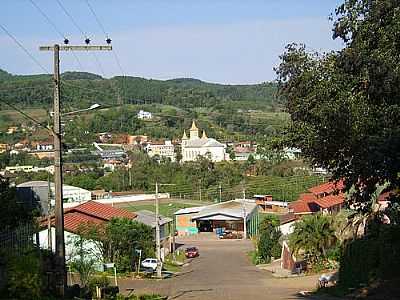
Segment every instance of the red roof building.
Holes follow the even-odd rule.
[[[326,183],[313,187],[309,189],[310,193],[301,194],[298,200],[293,202],[289,204],[289,211],[297,215],[302,215],[315,213],[319,212],[330,213],[338,212],[344,204],[345,197],[342,191],[344,187],[343,181],[336,182],[330,182]]]
[[[136,214],[125,210],[116,208],[109,205],[104,204],[93,201],[88,201],[72,208],[64,209],[64,230],[73,233],[77,233],[80,227],[86,224],[92,224],[97,225],[102,224],[109,221],[113,218],[127,218],[132,219],[136,218]],[[45,218],[40,221],[41,227],[47,227],[47,218]],[[54,215],[51,218],[52,227],[55,224]]]

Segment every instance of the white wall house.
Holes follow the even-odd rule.
[[[175,148],[171,141],[167,140],[163,143],[152,143],[150,142],[146,145],[145,150],[150,157],[153,157],[157,155],[161,157],[169,158],[171,161],[175,161]]]
[[[152,119],[152,117],[153,117],[151,112],[143,111],[145,110],[140,110],[137,114],[137,118],[140,119]]]
[[[215,162],[222,161],[226,159],[226,145],[223,144],[212,138],[207,137],[204,130],[201,139],[199,136],[199,130],[196,126],[194,120],[189,132],[190,134],[188,139],[185,130],[182,139],[182,162],[193,161],[197,160],[199,156],[207,157],[211,160]]]

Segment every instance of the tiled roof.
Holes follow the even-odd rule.
[[[309,202],[298,200],[289,204],[289,209],[293,211],[294,214],[304,214],[318,212],[319,210],[318,206],[313,202]]]
[[[116,208],[109,205],[100,203],[93,201],[89,201],[76,206],[65,210],[65,214],[71,211],[77,211],[81,213],[101,219],[107,221],[117,217],[121,218],[125,217],[126,218],[135,218],[136,214],[125,210]]]
[[[300,194],[299,199],[296,201],[302,201],[307,203],[310,202],[314,202],[317,198],[314,194],[310,193],[303,193],[305,194]]]
[[[295,214],[291,213],[286,213],[288,214],[280,215],[278,216],[280,221],[280,225],[281,225],[297,220],[297,216]]]
[[[330,195],[320,198],[316,199],[315,202],[316,203],[321,207],[324,208],[328,208],[344,203],[345,199],[344,194],[340,194],[336,195]]]
[[[101,224],[111,220],[113,218],[127,218],[131,219],[136,218],[136,214],[131,212],[113,207],[109,205],[104,204],[93,201],[89,201],[74,207],[70,208],[64,210],[64,227],[66,231],[76,233],[81,225],[89,224]],[[40,227],[47,227],[47,218],[45,217],[40,219]],[[51,215],[51,221],[53,227],[55,223],[54,215]]]
[[[344,188],[344,184],[342,180],[340,180],[336,182],[329,182],[310,188],[309,191],[314,194],[317,195],[324,193],[330,194],[331,193],[335,191],[340,191]]]
[[[82,227],[83,226],[90,224],[91,225],[98,225],[104,223],[104,221],[97,218],[93,217],[77,212],[70,212],[72,213],[65,214],[64,217],[64,225],[65,231],[71,232],[74,233],[78,232]],[[52,224],[53,226],[54,224],[54,219],[53,217]]]

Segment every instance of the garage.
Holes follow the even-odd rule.
[[[230,201],[198,207],[186,208],[178,210],[175,214],[176,222],[176,229],[179,235],[185,235],[200,234],[203,232],[215,232],[222,229],[224,231],[229,231],[243,234],[244,230],[244,224],[243,220],[246,219],[246,227],[248,236],[252,236],[257,234],[258,220],[258,213],[257,204],[252,200],[235,199]]]

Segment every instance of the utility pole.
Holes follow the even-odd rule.
[[[48,220],[47,218],[48,224],[48,250],[51,251],[52,251],[52,239],[51,220],[51,194],[52,196],[50,181],[50,177],[48,173],[48,216],[47,214]]]
[[[161,278],[161,251],[160,234],[159,215],[159,208],[158,189],[158,182],[156,182],[156,188],[155,201],[156,209],[155,213],[156,223],[156,246],[157,266],[157,277],[160,278]]]
[[[244,231],[244,235],[243,237],[246,241],[247,237],[247,216],[246,209],[245,205],[246,197],[245,189],[243,187],[243,198],[242,202],[243,212],[243,217]]]
[[[155,208],[156,234],[156,248],[157,268],[157,278],[161,278],[162,265],[161,262],[161,247],[160,234],[160,230],[159,203],[159,199],[158,194],[159,190],[159,186],[171,186],[176,184],[160,184],[156,181],[155,187],[156,191],[155,192],[155,202],[156,210]]]
[[[72,46],[66,45],[60,46],[56,44],[53,46],[40,46],[39,51],[53,51],[54,57],[54,89],[53,118],[54,123],[52,131],[54,139],[54,175],[55,197],[55,236],[56,274],[56,289],[59,296],[64,298],[65,291],[65,287],[67,283],[67,275],[65,265],[65,251],[64,228],[63,196],[62,163],[61,122],[60,99],[60,66],[59,51],[79,51],[102,50],[112,50],[112,46]]]
[[[222,200],[222,187],[220,182],[219,187],[219,201],[221,204]]]
[[[199,200],[201,203],[202,199],[202,194],[201,183],[201,179],[199,182]]]

